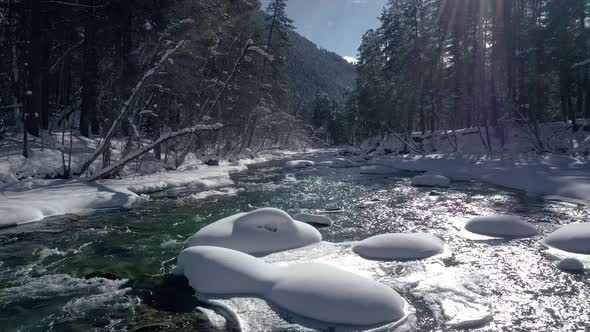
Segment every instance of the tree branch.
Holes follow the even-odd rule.
[[[174,53],[187,42],[183,40],[177,43],[175,47],[167,50],[153,67],[145,73],[132,91],[131,95],[125,102],[117,118],[115,119],[105,137],[94,153],[86,162],[78,173],[79,175],[86,173],[92,164],[100,155],[109,142],[119,124],[128,112],[132,103],[136,96],[143,86],[146,80],[156,73],[163,63]]]
[[[138,158],[145,154],[159,145],[167,141],[181,136],[193,134],[200,131],[215,131],[224,128],[223,124],[218,123],[213,125],[205,125],[201,124],[188,128],[183,129],[179,131],[169,133],[161,136],[160,138],[146,146],[131,153],[116,163],[100,171],[86,180],[88,182],[93,182],[105,176],[122,167],[129,162]]]

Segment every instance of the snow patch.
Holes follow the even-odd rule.
[[[535,236],[538,232],[536,227],[516,216],[504,215],[494,215],[490,216],[481,216],[475,217],[468,221],[465,227],[466,230],[473,233],[486,236],[503,238],[508,237],[528,237]]]
[[[319,215],[315,215],[304,213],[300,213],[292,217],[296,220],[308,223],[323,225],[329,226],[333,224],[333,222],[330,218],[323,216]]]
[[[451,182],[448,178],[441,175],[429,174],[424,174],[426,175],[417,176],[412,179],[411,183],[413,186],[434,187],[448,187]]]
[[[360,166],[356,163],[348,159],[342,158],[336,158],[338,159],[334,159],[329,167],[334,168],[351,168],[358,167]]]
[[[376,165],[372,165],[370,166],[365,166],[361,167],[360,173],[362,174],[375,175],[390,175],[394,174],[399,173],[399,171],[395,169],[389,167]]]
[[[548,236],[543,241],[543,243],[548,246],[565,251],[579,254],[590,255],[590,223],[576,223],[574,224],[570,224],[562,227]]]
[[[579,260],[575,258],[567,258],[560,261],[557,266],[560,270],[565,272],[572,273],[584,273],[585,269],[584,268],[584,264]]]
[[[291,160],[293,161],[288,161],[285,165],[286,168],[304,168],[311,167],[315,166],[315,162],[307,160]]]
[[[362,257],[369,259],[380,260],[398,260],[402,261],[413,260],[418,260],[427,258],[444,253],[444,242],[437,237],[429,234],[420,233],[410,234],[404,234],[398,233],[396,234],[385,234],[372,237],[364,240],[360,242],[353,247],[353,251]]]

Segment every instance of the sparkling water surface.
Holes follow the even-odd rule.
[[[556,268],[557,259],[538,241],[563,224],[588,221],[589,213],[583,206],[527,196],[523,193],[476,182],[454,182],[448,190],[410,187],[411,172],[388,176],[361,175],[358,168],[343,169],[315,168],[286,171],[278,161],[252,166],[249,171],[233,175],[235,187],[176,199],[153,199],[129,210],[104,210],[85,216],[64,216],[0,232],[0,331],[214,331],[217,327],[208,318],[214,316],[196,308],[201,305],[192,295],[185,281],[169,276],[176,256],[183,247],[186,239],[203,227],[225,216],[262,207],[277,207],[290,213],[327,211],[334,222],[334,226],[319,228],[325,241],[333,243],[269,257],[270,262],[310,260],[309,255],[332,256],[338,264],[362,270],[364,263],[349,255],[349,242],[388,232],[426,232],[444,238],[448,250],[443,256],[425,261],[367,265],[367,269],[404,296],[414,311],[409,327],[419,331],[449,330],[455,327],[468,327],[475,331],[582,331],[590,329],[590,282],[587,275],[566,274]],[[515,214],[536,225],[540,235],[529,239],[477,241],[463,235],[459,227],[468,217],[487,214]],[[262,300],[242,299],[230,303],[236,308],[251,306],[243,313],[251,329],[299,330],[288,314],[271,311]],[[490,318],[483,324],[469,324],[470,312],[475,318],[487,311]],[[293,173],[298,182],[285,181],[286,173]],[[236,329],[230,322],[224,329]]]

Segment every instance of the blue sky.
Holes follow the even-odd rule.
[[[369,29],[379,27],[378,17],[388,0],[288,0],[288,16],[293,19],[299,33],[323,48],[333,51],[343,56],[356,57],[362,35]],[[264,9],[270,0],[262,0]]]

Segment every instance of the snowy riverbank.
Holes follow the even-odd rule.
[[[160,172],[144,175],[129,175],[119,179],[102,180],[93,183],[89,183],[79,179],[67,180],[51,180],[33,179],[0,185],[0,228],[13,226],[41,220],[48,217],[70,214],[81,214],[107,208],[127,208],[140,201],[149,199],[149,194],[163,192],[172,195],[185,191],[194,192],[200,192],[218,188],[231,186],[233,182],[230,177],[230,173],[247,170],[247,164],[260,163],[270,160],[285,158],[290,152],[267,154],[251,159],[245,159],[232,162],[221,162],[219,166],[208,166],[196,161],[184,165],[178,171]]]
[[[586,159],[555,155],[538,156],[534,154],[506,155],[488,155],[430,154],[428,155],[410,155],[372,159],[370,163],[408,171],[429,172],[443,175],[455,180],[475,180],[509,188],[525,191],[529,196],[541,196],[551,199],[560,199],[584,204],[590,207],[590,168]]]

